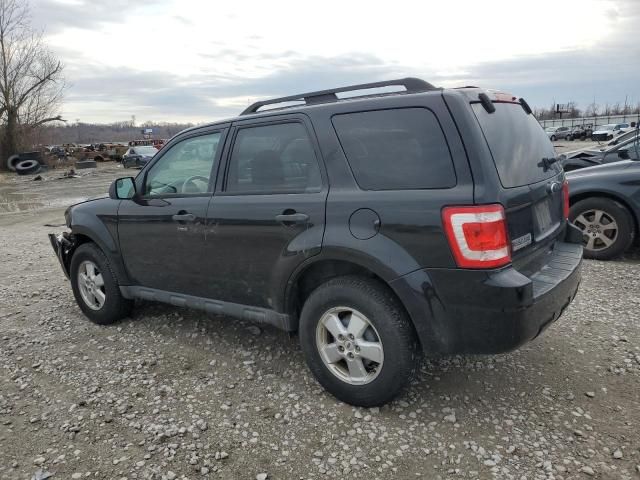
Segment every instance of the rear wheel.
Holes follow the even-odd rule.
[[[307,364],[314,375],[324,388],[340,400],[355,405],[369,407],[383,404],[393,399],[408,384],[419,358],[415,334],[406,313],[393,295],[385,286],[374,280],[355,276],[345,276],[330,280],[313,291],[304,304],[300,321],[300,341]]]
[[[600,197],[593,197],[578,202],[570,208],[570,219],[573,224],[580,228],[583,234],[584,256],[588,258],[607,260],[622,254],[633,242],[635,232],[632,218],[630,212],[621,204],[613,199]]]
[[[78,305],[85,315],[94,323],[104,325],[113,323],[127,316],[130,312],[133,305],[132,301],[122,297],[116,278],[104,253],[95,245],[91,243],[84,243],[74,253],[71,261],[70,274],[73,292]]]

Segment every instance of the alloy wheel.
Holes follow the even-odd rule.
[[[82,299],[88,307],[94,310],[100,310],[103,306],[106,300],[106,294],[104,284],[104,278],[95,263],[87,260],[82,262],[78,269],[78,286]]]
[[[367,317],[360,312],[348,307],[335,307],[324,313],[317,324],[316,335],[316,345],[321,358],[328,370],[341,380],[352,385],[363,385],[371,382],[380,374],[384,359],[384,352],[382,342],[375,328]]]
[[[614,218],[605,211],[597,209],[591,209],[582,213],[575,218],[573,222],[583,232],[583,242],[587,250],[596,251],[604,250],[614,244],[618,236],[618,226]]]

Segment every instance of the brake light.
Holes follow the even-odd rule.
[[[445,207],[442,212],[443,223],[446,235],[457,265],[463,268],[493,268],[503,266],[511,262],[511,254],[505,214],[502,205],[494,204],[492,205],[466,206],[457,206]]]
[[[568,219],[569,215],[570,204],[569,203],[569,184],[567,180],[566,179],[563,183],[562,187],[563,197],[563,215],[565,219]]]

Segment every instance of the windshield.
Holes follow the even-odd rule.
[[[556,162],[545,169],[542,158],[553,159],[556,155],[555,150],[548,137],[534,116],[526,113],[520,104],[495,102],[496,111],[490,114],[478,102],[471,105],[479,122],[490,150],[502,184],[506,188],[528,185],[542,181],[552,177],[559,173],[560,167]]]
[[[607,124],[609,125],[605,125],[597,127],[597,130],[601,130],[599,131],[606,130],[613,130],[615,126],[616,125]]]
[[[133,149],[135,150],[136,154],[152,156],[156,154],[158,150],[154,147],[150,146],[138,146]]]

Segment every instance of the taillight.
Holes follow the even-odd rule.
[[[569,184],[567,180],[566,179],[563,183],[562,189],[563,195],[563,215],[566,220],[569,216],[569,211],[570,207],[569,200]]]
[[[495,204],[491,205],[467,206],[452,206],[443,208],[442,215],[444,228],[457,265],[463,268],[493,268],[503,266],[511,262],[511,255],[505,215],[502,205]]]

